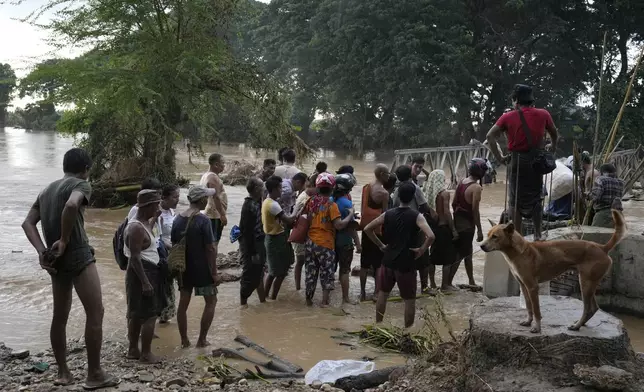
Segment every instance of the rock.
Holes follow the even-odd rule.
[[[168,387],[173,385],[177,385],[181,387],[185,387],[188,383],[185,379],[181,378],[175,378],[166,382],[165,386]]]
[[[174,384],[170,386],[169,389],[172,390],[178,390],[182,388],[182,387],[176,384]]]
[[[0,371],[3,371],[5,367],[5,364],[4,363],[0,363]]]
[[[514,363],[520,360],[522,365],[557,361],[558,365],[572,369],[573,365],[580,362],[579,352],[584,352],[584,365],[598,366],[598,357],[608,362],[631,359],[633,355],[628,335],[621,320],[600,310],[594,316],[580,331],[569,331],[567,327],[577,321],[583,309],[582,301],[570,297],[540,296],[540,305],[542,316],[542,330],[540,334],[531,333],[529,327],[523,327],[518,324],[527,317],[527,310],[520,308],[518,297],[503,297],[490,300],[475,306],[472,311],[470,319],[468,350],[475,367],[487,369],[502,363]]]
[[[148,372],[139,372],[138,374],[138,378],[140,382],[147,383],[151,382],[155,379],[154,375]]]
[[[30,353],[29,350],[20,350],[16,351],[12,351],[10,355],[12,359],[24,359],[28,358]]]
[[[248,385],[248,381],[245,379],[240,379],[237,384],[240,385]]]
[[[25,377],[21,377],[20,380],[21,385],[27,385],[31,384],[32,378],[31,376],[23,376]]]
[[[121,383],[119,386],[118,391],[123,392],[138,392],[139,390],[139,385],[132,383]]]
[[[320,381],[315,381],[310,384],[311,389],[320,390],[323,385]]]
[[[121,379],[126,381],[134,379],[136,376],[136,375],[132,373],[128,373],[126,374],[121,376]]]
[[[604,365],[600,367],[592,367],[576,364],[573,370],[574,374],[579,378],[582,384],[592,387],[601,391],[622,391],[628,388],[633,382],[633,374],[624,370],[612,366]]]

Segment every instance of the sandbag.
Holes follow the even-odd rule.
[[[544,175],[544,184],[548,193],[545,200],[546,205],[551,201],[557,200],[565,196],[573,191],[573,173],[565,164],[565,163],[558,160],[556,163],[556,167],[554,171],[548,175]],[[552,187],[551,184],[551,176],[552,178]]]

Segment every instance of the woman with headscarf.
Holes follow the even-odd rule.
[[[450,206],[450,196],[446,186],[446,178],[443,170],[434,170],[429,175],[425,184],[424,191],[430,212],[425,215],[430,226],[435,235],[436,239],[432,245],[430,252],[430,263],[429,276],[431,290],[437,287],[435,281],[435,273],[436,265],[443,265],[443,277],[442,282],[448,282],[451,270],[451,265],[456,262],[457,254],[453,241],[459,237],[453,222]]]

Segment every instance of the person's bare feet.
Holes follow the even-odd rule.
[[[134,360],[138,360],[140,357],[140,352],[138,348],[136,349],[132,349],[132,348],[128,350],[126,357],[128,359]]]
[[[249,308],[248,304],[241,304],[240,308],[243,310],[245,310]]]
[[[191,346],[191,342],[186,338],[181,340],[181,347],[183,348],[187,348]]]
[[[57,379],[52,383],[56,386],[66,386],[75,383],[75,379],[71,372],[67,371],[65,372],[59,372]]]
[[[145,364],[157,364],[161,362],[162,361],[160,357],[158,357],[151,353],[146,353],[148,354],[141,354],[140,358],[139,359],[140,363]]]
[[[329,304],[321,303],[320,306],[320,308],[328,308],[330,305]]]
[[[102,370],[101,370],[93,374],[89,374],[83,387],[86,390],[94,390],[106,388],[115,387],[119,384],[121,380],[114,376]]]
[[[203,348],[209,346],[210,346],[210,342],[209,342],[206,340],[199,340],[196,345],[197,348]]]
[[[367,300],[366,297],[366,293],[364,292],[362,292],[360,296],[360,302],[363,302]]]
[[[449,285],[450,286],[443,286],[441,287],[441,291],[447,293],[453,293],[461,291],[457,288],[457,287]]]
[[[357,305],[357,302],[352,300],[349,298],[344,298],[343,300],[343,304],[353,305]]]
[[[313,306],[313,302],[312,299],[308,299],[307,297],[306,301],[306,305],[310,307]]]

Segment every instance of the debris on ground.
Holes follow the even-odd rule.
[[[243,160],[235,160],[231,162],[226,162],[226,168],[220,177],[224,185],[235,186],[245,186],[249,178],[257,176],[260,172],[262,168],[260,165]]]

